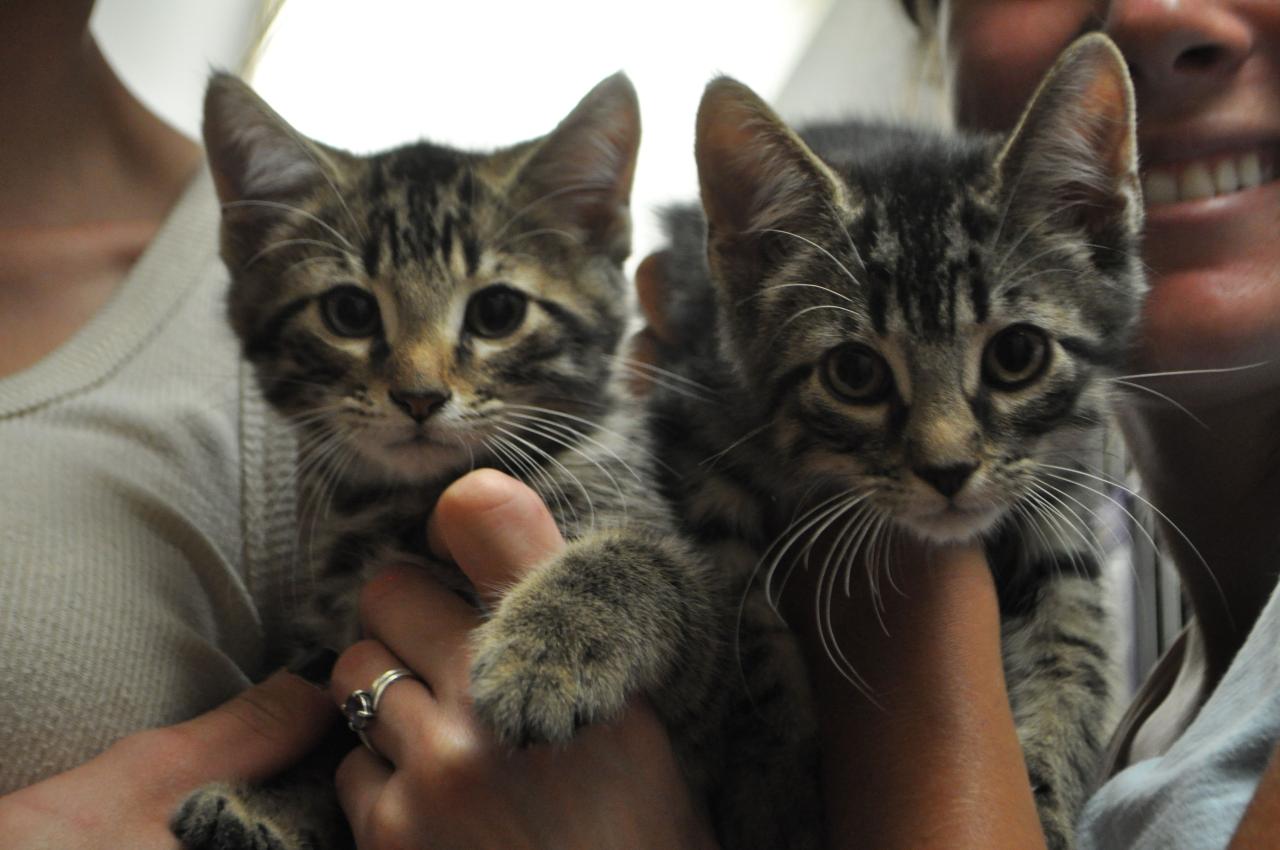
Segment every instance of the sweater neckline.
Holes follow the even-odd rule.
[[[195,289],[216,250],[217,205],[213,200],[212,181],[207,168],[200,168],[152,240],[110,298],[92,318],[60,346],[28,368],[0,380],[0,419],[16,416],[47,405],[101,383],[120,368],[152,339],[188,294]]]

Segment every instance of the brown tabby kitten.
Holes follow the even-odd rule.
[[[756,775],[797,744],[801,673],[780,663],[789,649],[765,595],[775,569],[792,563],[820,571],[819,617],[851,581],[880,582],[884,543],[895,533],[941,542],[982,541],[999,589],[1006,680],[1045,834],[1054,850],[1071,847],[1076,817],[1093,784],[1112,715],[1110,631],[1104,610],[1093,515],[1111,497],[1093,467],[1100,457],[1112,385],[1137,323],[1145,284],[1137,248],[1142,214],[1130,83],[1120,54],[1104,36],[1079,41],[1051,70],[1010,138],[954,137],[862,123],[816,127],[797,135],[746,87],[723,77],[709,85],[698,114],[697,150],[703,210],[677,209],[669,219],[673,243],[667,262],[669,321],[688,347],[663,353],[676,375],[652,400],[663,456],[675,469],[665,484],[689,533],[701,541],[744,597],[742,657],[753,687],[735,710],[729,774]],[[827,533],[827,555],[806,557],[810,540]],[[856,680],[857,672],[832,644],[831,661]],[[741,828],[755,832],[771,826],[753,819]],[[865,562],[871,575],[850,575]],[[751,584],[758,564],[765,581]]]
[[[629,250],[628,200],[640,134],[635,92],[622,74],[603,81],[548,136],[491,153],[470,153],[423,142],[360,158],[298,134],[239,80],[216,74],[206,97],[204,136],[223,212],[222,255],[231,273],[230,318],[269,402],[296,427],[300,443],[299,523],[314,579],[313,610],[288,649],[346,646],[358,637],[357,588],[381,563],[411,559],[466,595],[462,573],[428,558],[424,522],[441,490],[468,470],[489,466],[519,477],[542,496],[570,544],[561,558],[514,586],[473,637],[472,689],[477,713],[505,743],[566,742],[581,724],[610,719],[635,692],[646,692],[667,724],[695,781],[705,782],[712,760],[724,600],[706,566],[682,540],[656,487],[643,410],[624,392],[617,354],[627,318],[622,262]],[[330,848],[349,842],[332,795],[294,778],[255,788],[206,787],[188,799],[172,823],[186,848]]]

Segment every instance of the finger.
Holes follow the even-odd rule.
[[[310,751],[338,717],[325,692],[295,675],[282,671],[247,689],[223,705],[172,728],[197,744],[191,759],[208,779],[261,779],[278,773]]]
[[[658,338],[652,328],[646,327],[637,332],[628,343],[629,358],[636,363],[654,365],[659,361],[659,345]],[[626,379],[632,392],[641,397],[648,395],[654,383],[653,376],[641,366],[627,370]]]
[[[459,596],[439,584],[421,569],[404,566],[385,569],[362,588],[359,604],[361,620],[365,635],[379,641],[429,683],[431,689],[442,696],[452,696],[466,681],[467,636],[480,622],[480,614]]]
[[[524,484],[495,470],[483,469],[468,474],[453,484],[440,496],[429,523],[429,540],[434,541],[437,553],[454,561],[471,580],[484,602],[491,606],[526,572],[549,561],[564,548],[564,542],[551,515],[537,494]]]
[[[667,267],[671,256],[669,251],[661,251],[648,255],[636,268],[636,287],[639,305],[649,327],[661,342],[670,344],[678,342],[670,323],[665,309],[668,280]]]
[[[340,764],[335,774],[335,785],[340,805],[350,825],[358,847],[369,846],[366,840],[370,818],[377,801],[385,793],[394,769],[362,746],[351,751]]]
[[[395,680],[385,687],[376,707],[376,713],[362,731],[379,755],[394,764],[402,763],[407,753],[412,752],[417,741],[421,738],[424,726],[434,714],[435,700],[428,685],[416,678],[403,677]],[[329,687],[330,698],[341,708],[356,690],[372,692],[374,680],[387,671],[408,666],[376,640],[362,640],[347,649],[337,661]]]

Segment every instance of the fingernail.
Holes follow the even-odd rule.
[[[333,668],[338,658],[338,654],[335,650],[325,647],[319,647],[308,652],[288,667],[289,672],[300,677],[318,687],[323,687],[328,684]]]

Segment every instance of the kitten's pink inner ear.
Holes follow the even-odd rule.
[[[1081,107],[1085,112],[1098,116],[1093,126],[1099,136],[1094,147],[1108,157],[1105,166],[1110,174],[1124,174],[1136,160],[1135,139],[1129,124],[1129,91],[1122,69],[1103,59],[1107,63],[1094,74],[1081,98]]]
[[[736,84],[721,80],[710,84],[698,114],[695,152],[699,170],[704,210],[713,227],[730,232],[739,232],[747,228],[755,202],[755,186],[759,179],[753,167],[763,158],[756,152],[759,114],[749,108],[749,93]]]
[[[836,190],[826,169],[808,148],[765,103],[747,87],[726,77],[710,83],[699,108],[695,148],[704,211],[710,227],[722,236],[756,234],[781,226],[790,229],[812,216],[815,209],[830,202]]]
[[[224,203],[245,199],[264,199],[289,196],[304,190],[322,177],[318,154],[303,137],[294,130],[244,83],[228,75],[218,74],[212,79],[205,99],[203,135],[218,198]]]
[[[629,253],[630,220],[628,207],[640,137],[639,107],[634,89],[625,76],[619,73],[597,85],[550,135],[541,141],[529,161],[523,165],[519,177],[526,202],[537,206],[537,213],[545,212],[575,229],[590,244],[620,258]]]

